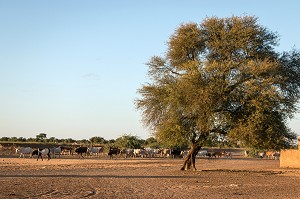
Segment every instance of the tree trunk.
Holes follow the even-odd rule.
[[[191,148],[188,153],[184,161],[184,163],[181,169],[182,170],[191,170],[196,171],[195,162],[195,160],[196,156],[201,148],[201,146],[194,144],[192,144]]]

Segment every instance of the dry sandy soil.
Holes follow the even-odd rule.
[[[195,172],[179,171],[184,160],[180,159],[159,158],[155,159],[113,159],[114,160],[91,158],[80,159],[74,158],[64,158],[39,161],[35,159],[0,156],[0,198],[131,198],[152,198],[230,198],[273,198],[300,198],[300,170],[294,169],[287,169],[279,168],[279,160],[267,160],[247,158],[219,159],[197,159],[196,165],[198,170]]]

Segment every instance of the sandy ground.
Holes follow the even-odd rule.
[[[183,160],[179,159],[160,158],[154,159],[112,159],[114,160],[92,158],[86,159],[69,158],[51,159],[50,161],[25,158],[15,158],[0,157],[0,198],[131,198],[152,198],[219,198],[250,198],[248,199],[257,198],[300,198],[300,170],[294,169],[285,169],[279,168],[279,160],[267,160],[247,158],[219,159],[197,159],[196,164],[198,171],[194,172],[180,171]]]

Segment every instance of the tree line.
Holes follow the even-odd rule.
[[[94,136],[88,139],[82,139],[76,140],[71,138],[63,139],[52,137],[47,138],[47,134],[43,133],[39,133],[35,138],[13,137],[4,137],[0,138],[0,142],[19,143],[41,143],[57,145],[70,145],[74,144],[78,145],[91,146],[95,145],[100,146],[107,146],[123,148],[132,148],[130,149],[139,148],[143,148],[147,147],[152,148],[167,148],[180,149],[182,150],[190,148],[188,145],[183,143],[181,144],[171,144],[167,142],[160,141],[153,137],[150,137],[146,139],[142,139],[137,136],[134,136],[130,134],[125,134],[115,139],[110,139],[108,140],[100,136]],[[242,145],[228,141],[225,137],[210,136],[206,141],[205,146],[208,147],[231,148],[236,148],[243,147]]]

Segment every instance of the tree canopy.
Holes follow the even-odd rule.
[[[142,113],[144,124],[152,129],[156,139],[178,144],[189,143],[191,148],[182,169],[195,169],[195,156],[210,135],[225,135],[229,138],[242,142],[245,146],[261,148],[284,148],[290,139],[295,139],[295,134],[287,127],[287,121],[297,110],[297,105],[300,95],[299,91],[300,81],[300,52],[294,49],[288,52],[279,53],[274,49],[278,44],[279,38],[277,34],[258,24],[258,18],[251,16],[233,16],[226,18],[219,18],[215,17],[207,18],[200,24],[190,23],[180,25],[171,36],[168,42],[168,48],[164,57],[153,56],[147,64],[149,68],[148,72],[151,82],[144,84],[138,91],[141,97],[136,100],[136,106]]]
[[[135,136],[124,134],[124,135],[116,139],[114,144],[118,147],[125,148],[129,148],[133,149],[137,148],[141,148],[141,147],[144,142],[145,141],[140,139],[136,136]]]

